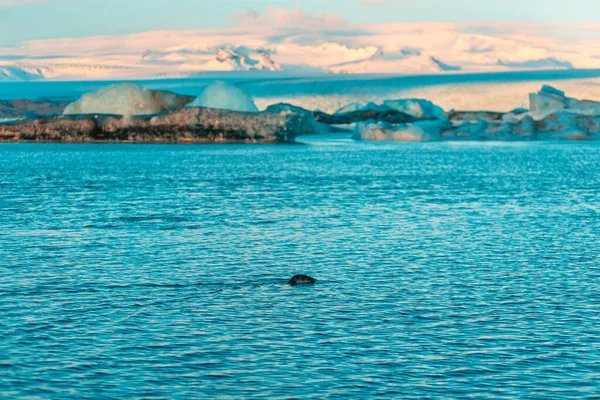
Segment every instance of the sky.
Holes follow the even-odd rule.
[[[248,13],[261,13],[270,7],[297,9],[313,14],[329,14],[333,18],[338,18],[351,24],[374,24],[387,22],[420,21],[482,22],[489,21],[565,22],[600,22],[600,2],[593,0],[367,0],[166,0],[0,0],[0,46],[12,46],[24,41],[30,40],[122,34],[159,30],[189,30],[233,27],[238,21],[235,17]]]

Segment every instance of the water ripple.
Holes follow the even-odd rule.
[[[0,398],[348,398],[595,398],[600,391],[600,247],[596,244],[600,222],[600,147],[592,144],[460,145],[428,144],[358,144],[330,139],[307,146],[230,146],[0,145]],[[289,287],[286,279],[298,273],[314,274],[320,282],[312,287]]]

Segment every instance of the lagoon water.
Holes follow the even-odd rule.
[[[370,398],[591,398],[600,392],[600,146],[594,144],[554,143],[487,144],[367,144],[332,138],[314,138],[305,146],[182,145],[100,145],[0,144],[0,398],[101,398]],[[289,287],[285,280],[298,273],[310,273],[320,281],[313,287]]]

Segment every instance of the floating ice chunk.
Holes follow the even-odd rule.
[[[521,139],[523,138],[513,135],[513,129],[516,124],[499,120],[488,121],[484,120],[480,120],[475,122],[467,122],[455,127],[450,131],[446,132],[446,139],[478,140],[497,140],[508,141]]]
[[[490,121],[496,121],[501,120],[505,113],[482,111],[455,111],[453,112],[447,113],[447,117],[452,121],[477,121],[481,120]]]
[[[585,100],[581,101],[577,99],[566,97],[564,92],[550,86],[544,85],[539,92],[530,94],[530,102],[531,116],[537,120],[541,120],[552,114],[565,110],[571,113],[592,116],[600,115],[600,102],[591,101]]]
[[[315,134],[323,134],[330,133],[330,127],[327,125],[316,121],[313,112],[307,110],[287,103],[280,103],[271,105],[264,111],[268,113],[298,114],[305,125],[300,128],[300,132],[304,135]]]
[[[581,140],[600,139],[600,117],[595,117],[591,116],[574,114],[568,111],[560,111],[549,115],[538,123],[538,137],[543,140],[561,139],[576,140]]]
[[[575,103],[571,105],[568,109],[568,111],[573,113],[590,116],[600,116],[600,102],[593,101],[587,100],[583,100]]]
[[[512,112],[503,115],[502,120],[504,122],[515,124],[519,123],[520,121],[519,114],[516,114]]]
[[[526,140],[531,140],[535,139],[537,130],[537,123],[530,115],[525,115],[519,122],[513,125],[513,135],[519,136]]]
[[[383,112],[393,110],[412,116],[419,119],[434,119],[438,118],[444,114],[444,110],[431,102],[427,100],[419,99],[400,99],[396,100],[387,100],[380,104],[372,102],[365,105],[361,103],[352,103],[345,106],[336,111],[334,115],[345,114],[363,111],[370,111]]]
[[[360,103],[351,103],[341,108],[334,113],[334,115],[338,115],[354,113],[359,112],[368,111],[383,112],[391,110],[389,107],[372,102],[366,104]]]
[[[444,110],[430,101],[422,99],[401,99],[399,100],[390,100],[384,101],[383,105],[395,110],[402,112],[420,119],[434,119],[438,118],[444,114]]]
[[[565,93],[565,92],[553,87],[549,85],[543,85],[540,91],[540,94],[544,94],[551,95],[555,96],[559,98],[566,98]]]
[[[367,111],[384,112],[390,110],[390,107],[383,105],[379,105],[373,102],[370,102],[363,107],[358,111]]]
[[[222,109],[235,111],[256,113],[259,111],[251,96],[240,88],[221,81],[216,81],[205,89],[201,95],[188,105],[188,107],[201,107],[217,109]]]
[[[354,102],[342,107],[335,112],[334,115],[337,114],[345,114],[362,110],[364,106],[364,104],[356,102]]]
[[[63,112],[64,115],[93,114],[138,115],[150,115],[159,113],[174,108],[181,107],[190,102],[191,98],[168,92],[154,91],[132,83],[121,83],[112,85],[102,88],[95,92],[85,94],[77,101],[68,105]]]
[[[370,141],[388,141],[409,142],[436,141],[441,139],[442,133],[447,129],[451,129],[448,120],[441,119],[433,121],[419,121],[411,124],[391,125],[382,123],[376,124],[364,124],[360,123],[356,125],[353,137],[354,140]]]
[[[543,90],[537,93],[531,93],[529,96],[531,113],[537,119],[541,119],[547,115],[566,108],[566,97],[555,94],[557,93]]]
[[[523,114],[529,112],[529,110],[525,108],[521,107],[519,107],[517,108],[512,110],[510,113],[515,114]]]

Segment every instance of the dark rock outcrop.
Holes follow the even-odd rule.
[[[488,121],[500,121],[506,113],[499,112],[477,111],[455,111],[448,113],[448,119],[453,122],[456,121],[481,121],[479,120]]]
[[[246,113],[222,110],[190,107],[152,116],[127,116],[99,115],[67,116],[22,120],[0,125],[0,141],[63,142],[125,142],[148,143],[279,143],[294,142],[296,136],[300,134],[300,128],[306,124],[305,117],[297,114],[283,113]]]
[[[340,114],[331,115],[331,123],[338,124],[349,124],[367,121],[382,122],[392,124],[410,123],[418,121],[420,119],[410,115],[393,109],[387,109],[383,110],[362,110]]]
[[[321,111],[310,111],[300,107],[285,103],[280,103],[269,106],[265,112],[278,112],[285,111],[313,117],[315,122],[326,125],[348,125],[360,122],[370,121],[373,122],[383,122],[392,124],[409,123],[418,121],[420,119],[410,115],[390,108],[372,109],[368,109],[343,113],[339,113],[331,115]]]

